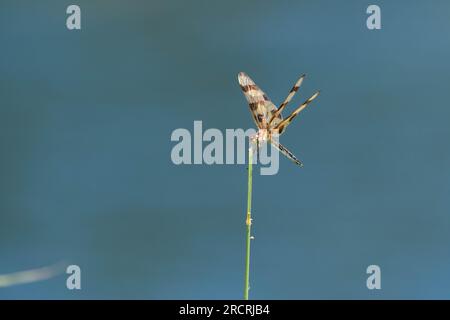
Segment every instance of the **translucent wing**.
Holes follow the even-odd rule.
[[[278,132],[278,134],[281,134],[285,129],[300,112],[312,101],[319,95],[319,92],[316,92],[315,94],[308,99],[302,104],[288,117],[280,122],[275,128]]]
[[[271,140],[270,143],[284,155],[293,162],[301,167],[303,167],[303,163],[299,160],[286,148],[275,140]]]
[[[288,95],[281,105],[280,106],[272,116],[270,120],[269,121],[269,126],[271,127],[275,127],[280,121],[279,122],[278,120],[276,125],[274,125],[274,121],[277,117],[291,100],[295,94],[298,90],[304,79],[306,75],[304,73],[297,81],[290,91]]]
[[[250,110],[256,124],[258,128],[263,129],[268,128],[270,119],[274,115],[277,110],[276,106],[274,105],[268,97],[254,82],[248,75],[241,71],[238,75],[238,80],[241,88],[249,104]],[[272,120],[271,127],[278,125],[282,121],[282,117],[280,113]]]

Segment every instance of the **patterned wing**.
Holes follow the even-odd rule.
[[[309,103],[313,101],[319,94],[319,91],[318,91],[297,108],[290,116],[286,118],[277,125],[275,129],[279,130],[278,131],[278,134],[281,134],[285,129],[292,121],[303,109],[307,107]]]
[[[275,140],[271,140],[270,143],[284,155],[293,162],[301,167],[303,167],[303,163],[298,159],[286,148]]]
[[[272,116],[270,120],[269,121],[269,127],[276,127],[280,121],[275,121],[277,117],[283,110],[286,106],[292,99],[295,94],[298,90],[302,83],[306,75],[304,73],[297,81],[290,91],[288,95],[281,105],[280,106]],[[272,125],[274,122],[277,124]]]
[[[258,128],[263,129],[268,128],[269,122],[272,116],[277,110],[276,106],[274,105],[268,97],[253,81],[248,75],[241,71],[238,75],[238,80],[241,88],[249,104],[250,110],[256,124]],[[280,113],[279,113],[272,122],[270,126],[275,126],[282,122],[282,117]]]

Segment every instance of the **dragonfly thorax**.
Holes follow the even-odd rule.
[[[270,138],[270,134],[269,130],[265,129],[259,129],[257,133],[256,132],[256,137],[255,137],[260,143],[268,141]]]

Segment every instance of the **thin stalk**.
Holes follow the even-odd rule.
[[[23,271],[16,272],[7,274],[0,274],[0,287],[7,287],[22,284],[35,282],[49,279],[62,273],[65,272],[66,267],[64,263],[61,262],[56,264],[35,269]]]
[[[251,227],[252,222],[251,215],[252,188],[252,173],[253,151],[251,144],[249,148],[248,165],[248,186],[247,205],[246,226],[247,230],[246,239],[246,250],[245,269],[245,273],[244,296],[244,300],[248,300],[249,296],[249,287],[250,265],[250,261]]]

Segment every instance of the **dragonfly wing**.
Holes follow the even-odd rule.
[[[285,129],[292,121],[303,109],[307,107],[309,103],[315,99],[319,94],[319,91],[318,91],[297,108],[290,116],[286,118],[278,124],[275,128],[278,132],[278,134],[281,134]]]
[[[273,115],[269,121],[269,127],[275,127],[282,121],[276,121],[278,115],[280,115],[283,110],[286,106],[292,99],[295,94],[298,90],[304,79],[306,75],[304,73],[297,81],[292,88],[286,98]]]
[[[298,159],[286,148],[275,140],[271,140],[270,143],[284,155],[293,162],[301,167],[303,167],[303,163]]]
[[[238,75],[239,84],[249,105],[251,113],[258,128],[263,129],[267,128],[270,120],[277,110],[276,106],[272,102],[268,97],[254,82],[248,75],[241,71]],[[272,122],[278,125],[282,120],[281,114],[278,114]]]

